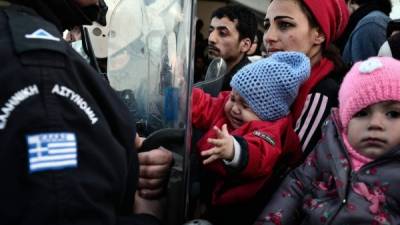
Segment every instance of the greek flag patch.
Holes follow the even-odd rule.
[[[32,173],[40,171],[53,170],[60,170],[66,168],[77,168],[77,143],[75,133],[70,133],[61,132],[57,133],[45,133],[30,135],[26,135],[28,147],[29,165],[29,172]]]

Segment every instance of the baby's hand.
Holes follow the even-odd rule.
[[[233,159],[234,155],[234,143],[233,136],[229,134],[226,123],[222,126],[222,130],[215,126],[214,127],[213,129],[217,132],[217,137],[216,139],[210,138],[209,137],[208,142],[214,145],[214,147],[207,150],[201,152],[201,156],[206,157],[207,157],[203,162],[203,164],[207,164],[212,162],[217,159],[224,159],[230,161]]]

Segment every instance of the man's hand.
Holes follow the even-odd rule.
[[[163,210],[162,209],[163,207],[162,200],[158,199],[148,199],[142,198],[136,191],[135,196],[134,209],[134,213],[139,214],[147,214],[152,215],[156,217],[160,220],[162,220],[163,216],[162,214]]]
[[[233,136],[229,134],[226,123],[222,126],[222,130],[215,126],[214,127],[213,129],[215,130],[217,134],[217,138],[215,139],[210,138],[209,137],[208,142],[214,145],[214,147],[207,150],[201,152],[201,156],[206,157],[207,157],[203,162],[203,164],[207,164],[212,162],[217,159],[224,159],[230,161],[233,159],[234,155],[234,143]]]
[[[138,154],[140,167],[139,182],[138,189],[138,193],[142,198],[151,199],[158,198],[163,194],[165,186],[165,182],[167,182],[170,171],[172,165],[173,159],[172,153],[164,148],[160,147],[160,148],[145,152],[141,152]]]
[[[143,143],[145,139],[146,138],[140,137],[136,132],[135,143],[135,148],[136,150],[141,148]]]

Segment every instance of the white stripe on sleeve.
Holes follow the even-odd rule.
[[[302,140],[307,129],[313,116],[315,113],[316,108],[318,104],[319,99],[321,94],[320,93],[316,93],[313,101],[309,111],[306,118],[305,122],[304,122],[300,131],[298,134],[298,135],[301,141]]]
[[[315,118],[312,126],[308,133],[308,134],[302,146],[302,149],[305,150],[306,148],[306,147],[313,136],[320,123],[326,109],[328,101],[328,97],[326,96],[322,96],[322,101],[320,107],[319,106],[317,117]]]
[[[297,133],[300,128],[300,125],[305,112],[309,105],[311,97],[311,94],[308,94],[307,97],[306,101],[304,105],[300,116],[296,122],[295,132]]]

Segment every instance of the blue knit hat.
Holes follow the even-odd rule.
[[[230,83],[231,87],[241,96],[260,119],[267,121],[272,121],[287,115],[290,111],[290,107],[296,98],[299,89],[302,83],[307,80],[310,73],[310,59],[302,53],[294,52],[277,52],[268,57],[245,66],[234,75]]]

